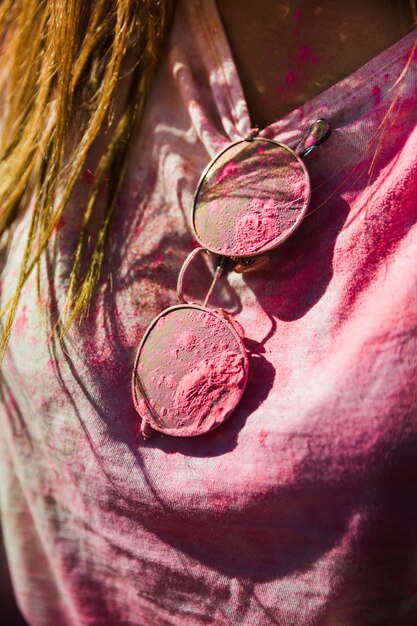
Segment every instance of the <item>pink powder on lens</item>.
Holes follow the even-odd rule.
[[[140,415],[142,418],[146,418],[150,414],[148,406],[145,400],[141,398],[138,403],[138,411]]]
[[[235,175],[239,172],[239,168],[236,162],[232,161],[230,161],[225,164],[219,171],[217,181],[219,183],[230,177]]]
[[[222,209],[221,204],[218,200],[214,200],[208,204],[208,211],[211,213],[221,213]]]
[[[165,318],[163,317],[161,317],[156,324],[157,327],[159,328],[163,326],[165,322]]]
[[[174,376],[172,375],[167,375],[164,382],[165,382],[165,385],[171,389],[174,389],[176,386],[176,380]]]
[[[166,433],[181,436],[190,436],[209,431],[229,416],[241,398],[246,383],[248,363],[245,348],[234,334],[228,323],[210,311],[180,307],[165,316],[166,321],[163,329],[159,329],[155,323],[142,347],[140,360],[145,363],[145,369],[136,398],[137,410],[151,426]],[[138,400],[144,394],[155,401],[154,410],[149,412],[149,404],[139,404]],[[152,367],[157,362],[159,373]],[[173,344],[178,346],[177,350],[170,349]],[[206,346],[202,352],[201,345],[203,341]],[[180,351],[179,358],[175,358],[177,351]],[[211,408],[209,416],[205,414]]]
[[[274,240],[277,236],[277,221],[276,212],[272,209],[265,209],[262,214],[252,213],[245,215],[236,223],[235,232],[235,241],[234,252],[238,254],[246,254],[248,250],[258,250]]]
[[[177,341],[177,345],[183,350],[187,352],[191,351],[195,347],[196,341],[196,336],[190,331],[183,331],[178,337]]]
[[[202,312],[199,316],[201,321],[202,326],[205,328],[215,329],[216,327],[221,328],[222,328],[222,322],[212,315],[208,315]],[[205,339],[201,340],[205,342]]]
[[[206,427],[208,421],[210,425],[221,423],[234,408],[241,395],[245,375],[242,355],[234,352],[226,352],[211,358],[207,358],[194,365],[189,373],[183,376],[179,383],[173,398],[174,409],[177,414],[178,425],[187,430],[190,436],[198,433],[202,424]]]
[[[233,252],[236,254],[250,254],[251,252],[260,250],[273,242],[294,225],[297,221],[298,211],[294,211],[293,202],[277,205],[274,200],[269,199],[264,203],[259,199],[255,199],[249,204],[250,212],[243,214],[241,218],[236,222],[234,234],[234,241]],[[305,192],[305,183],[300,181],[297,185],[297,197],[303,198],[303,189]]]

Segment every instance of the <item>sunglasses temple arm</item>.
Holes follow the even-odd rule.
[[[184,296],[184,280],[187,269],[196,256],[203,252],[207,254],[207,250],[201,247],[198,247],[191,251],[185,260],[179,272],[177,283],[177,296],[179,301],[184,304],[188,303]],[[204,301],[203,306],[206,306],[218,279],[221,275],[225,267],[228,257],[224,256],[220,256],[210,287]]]
[[[227,258],[228,257],[222,256],[221,255],[219,262],[217,266],[210,286],[202,306],[206,307],[211,296],[215,286],[219,278],[222,274],[224,269]]]

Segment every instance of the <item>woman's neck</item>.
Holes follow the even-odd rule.
[[[409,0],[352,0],[348,3],[331,0],[255,0],[217,0],[218,10],[228,38],[247,100],[253,124],[263,127],[293,110],[350,74],[379,53],[403,37],[415,27]]]

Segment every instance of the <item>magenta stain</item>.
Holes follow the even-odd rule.
[[[306,63],[310,62],[312,63],[316,63],[320,62],[320,58],[314,55],[311,49],[305,46],[303,46],[299,49],[298,54],[298,58],[302,63]]]
[[[381,91],[378,85],[375,85],[373,88],[372,93],[374,100],[374,105],[375,107],[379,105],[381,101]]]
[[[154,268],[158,268],[162,266],[164,261],[164,255],[161,253],[160,253],[156,255],[153,260],[153,264],[152,264]],[[160,321],[164,319],[162,317]]]
[[[295,82],[296,78],[295,72],[291,71],[287,74],[285,81],[288,87],[292,85]]]
[[[268,434],[264,429],[263,429],[259,431],[258,436],[258,440],[261,446],[262,445],[263,445]]]

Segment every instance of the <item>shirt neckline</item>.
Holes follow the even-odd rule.
[[[372,90],[378,77],[387,72],[388,68],[408,52],[413,54],[417,49],[417,28],[413,30],[348,75],[296,108],[261,129],[259,135],[268,136],[273,136],[285,130],[296,122],[297,126],[306,117],[311,118],[311,110],[317,111],[317,116],[324,108],[328,110],[327,114],[336,113],[341,103],[345,104],[347,92],[364,96],[364,100],[372,96]],[[217,65],[226,63],[229,67],[224,72],[225,84],[227,92],[225,95],[228,100],[232,111],[237,112],[236,117],[244,115],[246,121],[239,124],[251,129],[252,123],[248,106],[241,81],[228,39],[218,12],[215,0],[198,0],[199,6],[197,10],[211,51]],[[391,76],[384,87],[389,88],[394,86],[400,76]],[[210,24],[210,32],[205,31]]]

